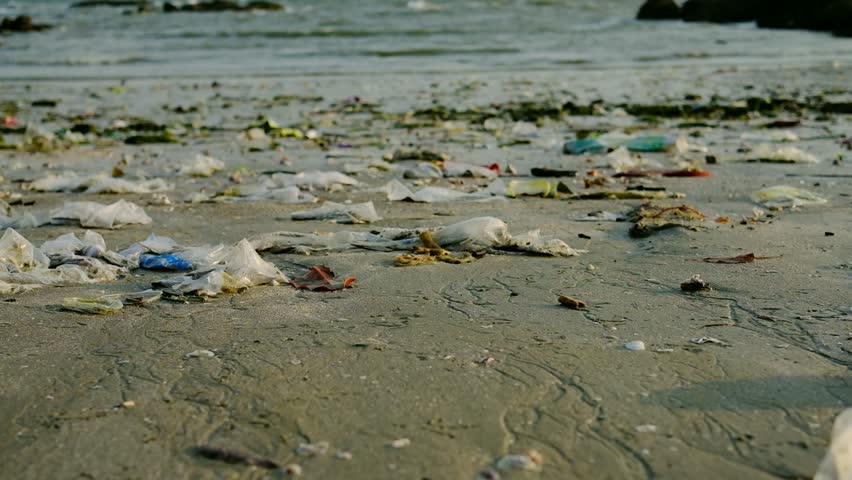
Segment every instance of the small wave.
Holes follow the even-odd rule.
[[[150,57],[132,56],[133,57],[110,58],[83,58],[69,59],[50,61],[38,61],[24,60],[12,62],[13,65],[22,66],[99,66],[122,65],[129,65],[147,63],[151,61]]]
[[[362,55],[368,56],[385,57],[425,56],[460,55],[487,54],[508,54],[521,52],[521,50],[516,48],[472,48],[464,49],[442,48],[439,47],[435,48],[417,48],[393,50],[383,50],[362,52]]]
[[[389,30],[349,30],[319,29],[317,30],[287,30],[283,31],[271,30],[254,30],[207,32],[188,31],[163,36],[160,38],[180,38],[184,39],[242,37],[275,38],[304,38],[315,37],[319,38],[332,37],[350,38],[367,37],[386,37],[390,36],[421,37],[440,35],[463,35],[477,32],[471,30],[435,29]]]

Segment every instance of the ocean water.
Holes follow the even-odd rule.
[[[721,66],[749,64],[774,65],[823,65],[852,63],[852,41],[814,32],[761,30],[750,24],[716,25],[675,22],[639,22],[633,19],[642,0],[444,0],[418,1],[396,0],[287,0],[285,12],[174,13],[132,14],[125,8],[72,9],[70,0],[1,0],[0,17],[29,13],[39,22],[54,23],[58,28],[48,32],[0,37],[0,79],[125,78],[142,77],[283,76],[287,75],[403,72],[518,71],[629,68],[665,68],[672,65]]]

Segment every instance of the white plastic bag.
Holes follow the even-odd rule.
[[[8,272],[17,272],[49,267],[50,262],[47,256],[30,242],[16,231],[10,228],[6,230],[2,237],[0,237],[0,271],[4,270]]]
[[[106,205],[93,202],[66,202],[63,208],[53,214],[53,219],[57,221],[78,220],[81,226],[89,228],[117,228],[129,224],[147,224],[152,222],[151,218],[146,214],[142,208],[135,204],[122,199],[110,205]]]

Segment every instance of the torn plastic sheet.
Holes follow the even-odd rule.
[[[114,298],[100,297],[102,298],[91,298],[69,297],[63,300],[62,307],[66,310],[87,314],[99,314],[101,315],[115,313],[119,311],[123,308],[123,304],[121,300]]]
[[[662,169],[662,165],[656,161],[642,157],[634,156],[624,147],[620,147],[607,155],[605,158],[613,169],[617,172],[624,172],[634,170],[651,170]]]
[[[219,171],[224,170],[225,166],[224,162],[209,156],[201,154],[197,154],[193,160],[180,167],[179,172],[180,174],[194,177],[209,177]]]
[[[325,291],[323,292],[342,290],[351,287],[356,280],[355,278],[349,277],[339,280],[334,279],[334,274],[327,266],[319,265],[311,268],[303,275],[291,279],[290,284],[298,289],[303,289],[313,291]]]
[[[290,252],[308,254],[319,252],[340,251],[358,248],[389,251],[400,250],[409,250],[420,244],[420,234],[425,231],[430,231],[435,242],[446,250],[458,250],[472,252],[480,252],[493,249],[554,256],[573,256],[579,253],[560,240],[542,236],[538,230],[514,237],[509,234],[507,225],[502,220],[492,217],[477,217],[443,227],[431,228],[400,229],[394,228],[368,232],[339,232],[323,235],[285,231],[262,234],[249,238],[249,242],[258,251]]]
[[[4,233],[0,240],[0,271],[13,272],[19,272],[33,269],[46,268],[50,266],[50,260],[42,251],[38,249],[24,237],[13,229],[9,228]]]
[[[344,204],[332,202],[325,202],[322,206],[314,210],[295,212],[291,215],[292,220],[327,220],[346,224],[369,223],[377,221],[381,219],[376,212],[373,202],[369,202],[356,204]]]
[[[32,182],[28,187],[33,190],[47,192],[58,192],[63,191],[68,192],[84,190],[84,193],[96,194],[101,193],[152,193],[170,191],[174,189],[174,185],[166,182],[162,179],[139,180],[133,181],[126,179],[114,178],[105,173],[89,176],[79,176],[73,172],[65,172],[58,174],[50,174],[43,178]]]
[[[756,202],[767,208],[797,208],[803,206],[827,204],[828,200],[807,190],[789,186],[779,185],[763,189],[754,193],[752,198]]]
[[[308,171],[295,174],[275,173],[268,178],[264,185],[270,188],[281,188],[293,186],[309,190],[318,189],[331,191],[338,190],[346,186],[355,186],[360,183],[351,177],[339,172]]]
[[[499,176],[498,172],[487,167],[457,162],[445,161],[442,165],[445,177],[468,177],[492,179]]]
[[[302,191],[296,186],[292,186],[280,188],[274,188],[270,189],[262,185],[256,186],[239,186],[231,191],[239,196],[251,201],[262,200],[272,200],[284,203],[296,204],[301,203],[313,203],[318,200],[314,195]]]
[[[817,157],[811,154],[794,147],[789,146],[777,148],[766,144],[761,144],[756,147],[748,154],[748,158],[761,162],[776,163],[818,163]]]
[[[501,188],[493,188],[490,186],[485,189],[474,192],[468,193],[443,187],[429,186],[423,188],[415,192],[403,183],[394,179],[378,189],[378,191],[385,193],[389,201],[410,201],[422,203],[434,203],[454,201],[473,201],[494,199],[496,195],[503,195],[505,190],[500,182]]]
[[[142,208],[135,204],[122,199],[110,205],[106,205],[94,202],[66,202],[62,208],[52,215],[54,221],[65,221],[74,220],[79,221],[81,226],[89,228],[118,228],[124,225],[133,224],[147,224],[152,222],[151,218],[146,214]]]
[[[17,229],[35,228],[50,222],[50,218],[45,215],[35,215],[28,212],[18,215],[8,216],[0,214],[0,229],[12,228]]]

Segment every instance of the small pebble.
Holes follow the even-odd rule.
[[[350,452],[346,451],[340,451],[335,454],[335,458],[348,461],[352,459],[354,455]]]
[[[644,351],[646,348],[645,343],[642,341],[636,340],[638,341],[633,341],[629,342],[624,345],[625,348],[631,351]]]
[[[200,358],[204,357],[211,358],[215,356],[215,352],[208,350],[197,350],[190,352],[185,355],[186,358]]]
[[[302,473],[302,467],[297,464],[288,464],[281,468],[282,473],[286,476],[300,476]]]
[[[404,448],[410,446],[411,442],[410,439],[406,438],[402,438],[394,440],[390,444],[391,448],[399,449]]]
[[[311,444],[300,444],[298,448],[296,449],[296,453],[303,456],[318,456],[325,455],[328,451],[330,447],[329,442],[325,441],[322,441]]]

